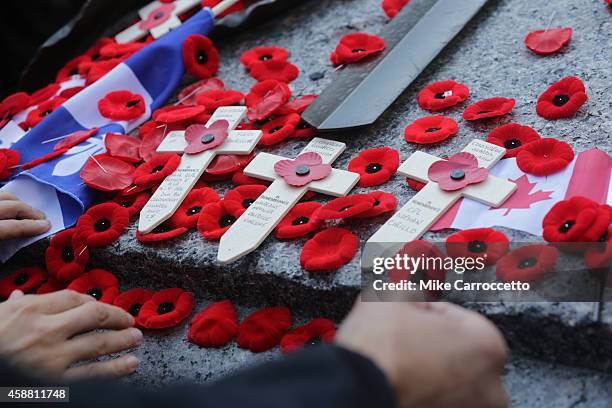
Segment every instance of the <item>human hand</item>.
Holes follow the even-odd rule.
[[[128,355],[113,359],[73,366],[77,362],[92,359],[131,348],[141,344],[143,339],[142,331],[132,327],[135,321],[132,316],[119,308],[96,301],[93,297],[67,290],[44,295],[24,295],[19,291],[15,291],[7,301],[0,304],[0,355],[11,363],[31,374],[50,376],[67,380],[89,377],[121,377],[132,373],[138,368],[138,360],[134,356]],[[88,332],[92,333],[78,336]]]
[[[45,219],[45,215],[41,212],[29,206],[10,193],[0,192],[0,241],[13,238],[36,236],[48,231],[51,226],[50,222]]]
[[[370,358],[383,370],[396,392],[400,407],[426,407],[430,408],[445,407],[507,407],[507,400],[501,377],[507,354],[504,340],[497,328],[481,315],[448,303],[419,303],[363,302],[358,300],[350,314],[339,328],[336,339],[338,344]]]

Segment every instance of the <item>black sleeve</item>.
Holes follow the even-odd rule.
[[[396,407],[395,396],[383,373],[371,361],[360,355],[336,346],[318,346],[294,354],[282,359],[248,369],[209,385],[184,385],[155,390],[138,390],[115,383],[94,383],[72,384],[70,392],[71,406],[82,408],[188,408],[192,407],[205,408],[310,408],[346,408],[374,407],[379,408]],[[32,384],[32,380],[27,380],[0,366],[0,376],[3,386]]]

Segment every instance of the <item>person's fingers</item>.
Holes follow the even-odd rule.
[[[5,200],[0,200],[0,219],[26,219],[41,220],[45,218],[45,215],[41,212],[31,207],[25,203],[21,201]]]
[[[43,295],[38,295],[32,300],[40,311],[45,314],[56,314],[64,312],[90,302],[95,302],[96,300],[92,297],[88,295],[82,294],[72,290],[65,289],[63,290]]]
[[[0,239],[6,239],[28,237],[36,236],[46,232],[50,229],[51,225],[48,220],[16,220],[12,219],[10,220],[0,220]]]
[[[19,199],[14,195],[10,193],[2,191],[0,191],[0,200],[18,201]]]
[[[507,395],[505,388],[502,382],[501,377],[497,377],[487,383],[489,384],[483,384],[482,403],[482,407],[493,408],[505,408],[509,406]]]
[[[59,314],[52,316],[53,324],[68,338],[83,333],[98,329],[108,329],[119,330],[128,328],[134,326],[134,319],[131,315],[120,308],[99,302],[87,302],[87,303]]]
[[[95,377],[117,378],[129,375],[138,369],[139,361],[134,355],[127,355],[115,359],[87,364],[69,368],[64,375],[65,380],[78,380]]]
[[[75,362],[82,360],[87,360],[126,350],[141,345],[143,340],[143,335],[141,331],[135,328],[123,329],[125,330],[115,331],[95,332],[92,334],[80,336],[68,341],[66,345],[67,350],[66,353],[72,356]]]
[[[21,290],[19,290],[17,289],[12,292],[9,297],[8,300],[14,300],[19,298],[25,295],[24,294]]]

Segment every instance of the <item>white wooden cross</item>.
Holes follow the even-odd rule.
[[[469,185],[460,190],[454,191],[445,191],[440,188],[437,183],[429,180],[428,170],[431,165],[442,159],[424,152],[416,151],[398,169],[399,173],[427,184],[398,211],[368,240],[367,244],[377,243],[384,244],[396,244],[401,248],[404,244],[419,238],[461,197],[465,197],[476,200],[493,207],[498,207],[516,190],[517,185],[513,182],[489,175],[485,180],[477,184]],[[481,140],[473,140],[462,150],[472,154],[477,158],[479,167],[490,169],[504,156],[506,149]]]
[[[221,238],[218,251],[218,261],[223,264],[234,260],[255,250],[289,211],[302,197],[309,190],[333,196],[344,196],[355,186],[359,179],[359,174],[333,168],[326,178],[311,182],[301,187],[296,187],[289,184],[275,172],[274,165],[281,160],[287,160],[283,157],[262,152],[257,155],[244,170],[245,174],[252,177],[273,181],[263,194],[253,203],[247,209]],[[331,164],[346,148],[345,143],[315,137],[300,153],[315,152],[321,156],[324,164]]]
[[[247,108],[242,106],[219,107],[206,124],[207,128],[219,120],[226,120],[229,124],[228,136],[224,143],[212,149],[195,154],[184,154],[178,167],[173,173],[166,178],[143,208],[140,214],[138,230],[143,234],[151,231],[173,215],[189,192],[193,187],[217,154],[231,154],[246,155],[252,152],[262,135],[262,130],[234,130],[246,115]],[[173,131],[168,134],[157,149],[157,152],[169,152],[182,153],[187,145],[184,135],[185,131]]]

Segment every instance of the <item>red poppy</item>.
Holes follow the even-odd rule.
[[[146,109],[144,98],[140,95],[126,90],[120,90],[108,93],[103,98],[98,101],[98,108],[101,115],[112,120],[132,120],[141,116],[145,113]]]
[[[58,96],[66,99],[69,99],[81,91],[86,88],[83,86],[74,86],[76,87],[72,87],[62,90],[58,95]]]
[[[0,181],[10,177],[16,167],[19,163],[20,159],[20,155],[18,151],[10,149],[0,149]]]
[[[212,162],[209,165],[206,170],[206,174],[215,175],[224,175],[231,174],[243,168],[255,157],[255,153],[253,152],[247,155],[240,154],[240,155],[227,154],[223,155],[216,155]]]
[[[100,56],[106,59],[113,58],[121,57],[125,58],[128,56],[133,54],[146,46],[147,44],[143,42],[135,42],[119,43],[113,42],[105,45],[100,48],[99,52]]]
[[[179,165],[181,160],[177,154],[173,153],[160,153],[152,157],[137,168],[133,174],[134,184],[138,186],[157,184],[161,183],[164,179],[175,171]]]
[[[323,222],[317,215],[319,210],[323,204],[314,201],[299,203],[292,208],[276,227],[275,232],[275,236],[280,239],[290,239],[297,238],[308,235],[311,232],[321,227]]]
[[[8,299],[8,298],[14,290],[20,290],[25,293],[32,291],[47,280],[47,274],[43,269],[34,267],[25,267],[17,270],[0,280],[0,299]]]
[[[373,54],[381,52],[385,49],[385,41],[381,38],[377,36],[359,32],[345,35],[341,38],[339,43],[336,47],[335,51],[331,54],[330,58],[331,62],[335,65],[347,64],[359,61]]]
[[[411,0],[383,0],[381,5],[386,15],[390,18],[394,18]]]
[[[191,319],[191,326],[188,333],[188,340],[193,343],[205,347],[221,347],[228,343],[231,339],[238,331],[238,318],[237,313],[232,303],[228,299],[208,305]]]
[[[132,163],[136,163],[141,161],[139,150],[141,142],[138,138],[126,135],[111,133],[107,133],[104,140],[107,151],[110,156]]]
[[[87,185],[98,190],[105,191],[113,191],[122,189],[131,185],[135,171],[134,166],[119,159],[111,157],[105,154],[99,154],[89,158],[81,171],[80,176]]]
[[[285,61],[289,56],[289,52],[285,49],[280,47],[270,46],[264,46],[262,47],[256,47],[243,52],[240,58],[240,62],[248,69],[250,69],[254,63],[255,64],[259,62],[272,61]]]
[[[470,121],[501,116],[510,113],[515,105],[515,100],[511,98],[498,97],[494,97],[479,101],[467,107],[463,113],[463,119]]]
[[[29,112],[25,121],[29,128],[33,128],[64,103],[67,100],[64,98],[56,97],[40,104],[34,109]]]
[[[182,227],[174,227],[170,222],[166,222],[161,224],[153,229],[150,233],[144,234],[140,233],[140,231],[136,230],[136,237],[138,241],[146,243],[147,242],[156,242],[163,241],[175,238],[188,232],[188,228]]]
[[[300,120],[293,133],[288,138],[295,139],[300,139],[312,137],[317,134],[317,130],[309,125],[304,120]]]
[[[281,340],[280,345],[282,353],[287,354],[308,347],[317,345],[321,343],[331,343],[335,340],[336,330],[334,322],[328,319],[318,318],[320,319],[314,319],[303,325],[299,326],[285,334]]]
[[[241,104],[245,96],[241,92],[233,90],[212,90],[198,94],[196,101],[198,105],[204,106],[207,112],[212,113],[219,107],[237,105]]]
[[[611,225],[601,237],[596,244],[589,246],[584,253],[584,263],[592,274],[600,275],[607,274],[612,263],[612,245],[610,245],[612,238],[612,227]]]
[[[269,185],[270,183],[269,181],[257,178],[252,177],[245,175],[243,171],[241,170],[235,172],[232,176],[232,182],[236,185],[245,185],[254,184]]]
[[[263,134],[257,145],[269,146],[273,145],[282,141],[291,135],[295,130],[301,119],[299,115],[294,113],[283,116],[280,116],[266,123],[261,129]]]
[[[434,112],[454,106],[464,101],[468,98],[470,93],[468,87],[462,84],[452,80],[447,80],[431,83],[418,93],[418,103],[421,108]]]
[[[291,113],[296,113],[300,114],[304,112],[308,106],[319,96],[315,94],[307,94],[309,95],[304,95],[286,103],[277,110],[274,114],[281,115],[285,115]]]
[[[140,212],[140,211],[148,201],[150,197],[149,193],[145,191],[123,196],[117,195],[112,201],[127,209],[131,218]]]
[[[505,282],[511,282],[515,281],[528,282],[535,281],[554,268],[557,260],[558,253],[556,249],[550,246],[541,244],[531,244],[516,249],[499,259],[496,265],[496,274],[498,278]]]
[[[137,319],[140,313],[140,311],[143,305],[152,298],[155,293],[156,292],[140,288],[133,288],[129,290],[121,293],[113,300],[113,305],[121,308]]]
[[[138,23],[138,28],[144,31],[148,31],[155,27],[159,26],[168,20],[173,16],[173,12],[176,6],[172,3],[163,2],[156,7],[152,9],[146,17]]]
[[[83,273],[86,265],[89,259],[89,250],[86,248],[75,248],[74,236],[76,232],[76,228],[70,228],[56,234],[50,241],[49,247],[45,250],[45,260],[47,270],[52,277],[61,282],[70,282]]]
[[[268,187],[261,185],[243,185],[228,191],[224,196],[224,200],[226,203],[226,205],[235,205],[246,210]]]
[[[539,96],[536,107],[536,111],[538,115],[546,119],[553,120],[563,118],[573,117],[576,113],[588,99],[583,82],[577,77],[571,76],[561,79],[553,84]]]
[[[123,61],[123,58],[114,58],[110,59],[97,62],[91,64],[86,76],[86,81],[85,83],[87,87],[92,84],[101,78],[113,69],[119,64]]]
[[[426,183],[421,182],[417,180],[410,178],[406,178],[406,181],[409,187],[416,191],[420,191],[421,189],[425,187]]]
[[[60,89],[60,85],[56,83],[51,83],[45,87],[38,90],[30,95],[30,99],[29,104],[31,106],[38,105],[48,100],[52,97],[57,94]]]
[[[391,282],[398,283],[404,280],[409,281],[413,279],[418,279],[427,282],[434,280],[444,282],[446,278],[446,271],[444,268],[444,255],[437,246],[432,243],[422,240],[413,240],[404,245],[402,249],[398,252],[396,256],[413,258],[414,259],[420,258],[428,261],[416,266],[419,269],[413,270],[411,267],[399,269],[392,269],[388,271],[388,278]],[[441,293],[439,290],[426,290],[427,296],[436,299],[440,297]]]
[[[239,326],[236,340],[239,347],[248,349],[253,352],[257,353],[266,351],[278,345],[282,337],[291,326],[292,318],[289,309],[285,307],[271,307],[258,310],[247,316]]]
[[[241,207],[229,204],[229,206],[223,199],[222,201],[211,203],[204,206],[199,217],[197,225],[199,231],[206,239],[215,240],[220,239],[221,237],[242,214],[245,210]]]
[[[168,133],[175,130],[182,130],[186,129],[179,124],[164,124],[154,121],[148,121],[139,128],[139,134],[142,140],[139,150],[140,157],[144,160],[147,161],[157,154],[156,150],[161,142]]]
[[[80,293],[89,295],[101,302],[105,303],[112,304],[114,300],[119,294],[119,282],[116,276],[109,272],[102,269],[92,269],[74,280],[68,287],[69,290],[73,290]]]
[[[220,201],[219,195],[212,189],[208,187],[204,187],[191,190],[185,198],[170,220],[170,224],[176,227],[195,228],[198,222],[202,209],[208,204]]]
[[[396,172],[399,166],[399,152],[389,147],[381,147],[364,150],[349,162],[348,170],[360,174],[358,186],[363,187],[368,187],[380,185],[386,183]]]
[[[162,329],[176,326],[188,317],[192,313],[194,306],[194,294],[179,288],[169,288],[156,293],[147,301],[142,306],[136,321],[142,327],[148,329]]]
[[[356,254],[359,241],[357,237],[348,230],[341,228],[329,228],[317,233],[305,243],[300,256],[300,263],[303,268],[309,271],[318,272],[334,270],[349,262]]]
[[[523,147],[520,152],[516,155],[516,161],[518,166],[523,172],[539,176],[546,176],[560,171],[569,165],[574,158],[574,153],[570,145],[562,141],[557,140],[553,138],[542,138],[542,139],[532,142]]]
[[[205,106],[178,106],[170,105],[156,110],[152,115],[154,121],[162,123],[173,123],[190,120],[199,122],[199,119],[203,114],[208,117]]]
[[[318,153],[310,151],[311,152],[302,153],[292,160],[291,159],[281,160],[275,163],[273,167],[276,174],[280,175],[287,184],[294,186],[304,186],[312,181],[325,179],[331,173],[332,169],[331,165],[324,163],[322,157]]]
[[[36,294],[42,295],[43,294],[47,294],[63,290],[67,287],[67,282],[61,282],[53,278],[49,278],[46,282],[41,285],[36,291]]]
[[[30,105],[31,98],[27,93],[23,92],[18,92],[8,96],[1,101],[0,106],[0,119],[10,119],[16,114],[22,111]]]
[[[245,103],[248,108],[247,117],[252,122],[264,120],[274,113],[278,109],[286,103],[291,96],[291,91],[285,83],[274,80],[265,80],[254,85],[246,96]]]
[[[83,55],[75,58],[66,63],[58,72],[56,76],[56,82],[61,82],[65,80],[69,79],[73,76],[78,75],[83,73],[79,71],[79,64],[90,61],[91,59],[89,56]]]
[[[86,211],[79,219],[76,225],[76,229],[75,242],[85,245],[92,248],[100,247],[109,245],[118,239],[121,234],[125,231],[129,222],[129,211],[125,208],[113,202],[108,202],[93,206]],[[79,253],[83,248],[78,248]]]
[[[68,148],[64,148],[59,150],[55,150],[43,156],[21,165],[21,170],[28,170],[41,164],[50,161],[63,154],[69,150]]]
[[[186,38],[183,44],[182,52],[183,62],[188,73],[199,78],[208,78],[215,75],[219,67],[219,55],[211,40],[203,35],[193,34]]]
[[[323,206],[317,216],[323,220],[342,219],[349,218],[369,210],[373,208],[375,202],[375,198],[367,194],[355,194],[341,197],[332,200]]]
[[[77,131],[67,135],[54,146],[54,150],[58,150],[69,149],[83,142],[98,133],[98,129],[99,128],[95,127],[90,129]]]
[[[223,90],[225,86],[223,81],[215,77],[210,78],[202,79],[182,89],[178,95],[178,102],[183,105],[192,106],[197,104],[196,99],[199,94],[215,90]]]
[[[292,82],[294,80],[299,76],[299,70],[297,66],[285,60],[270,60],[268,61],[262,61],[254,63],[250,68],[250,73],[252,77],[258,81],[262,81],[271,79],[280,81],[286,83]]]
[[[486,140],[487,142],[506,148],[505,158],[514,157],[521,151],[523,147],[529,143],[540,139],[540,135],[532,128],[528,126],[513,123],[509,123],[498,127],[491,131]]]
[[[553,54],[559,51],[570,42],[572,33],[572,27],[566,27],[564,28],[550,28],[543,30],[538,30],[528,33],[524,40],[526,47],[538,55],[548,55]]]
[[[611,215],[608,209],[586,197],[576,196],[569,199],[558,202],[553,206],[542,220],[543,234],[543,238],[549,242],[596,242],[607,229],[610,222]]]
[[[437,182],[438,186],[443,190],[448,191],[455,191],[463,188],[471,184],[476,184],[483,181],[487,178],[488,172],[487,168],[478,167],[478,159],[473,154],[466,152],[460,152],[453,155],[446,160],[442,159],[435,162],[430,165],[428,171],[428,178],[433,181]]]
[[[487,266],[495,263],[504,255],[508,252],[509,245],[509,241],[506,235],[501,232],[491,228],[476,228],[462,231],[452,234],[446,238],[446,251],[449,256],[455,258],[484,258],[483,261]]]
[[[371,208],[354,216],[354,218],[368,218],[375,217],[379,215],[393,211],[397,208],[397,199],[395,195],[391,194],[381,191],[375,191],[368,194],[370,196],[374,198],[374,202]]]
[[[244,1],[239,1],[234,4],[223,12],[218,15],[217,18],[222,18],[230,14],[238,12],[245,10],[246,6]],[[203,8],[206,7],[212,8],[221,2],[221,0],[202,0],[201,4]]]
[[[188,144],[183,151],[187,154],[197,154],[207,150],[213,149],[223,144],[229,135],[229,122],[224,119],[220,119],[209,125],[195,124],[188,127],[184,134],[184,139]]]
[[[411,142],[419,144],[428,144],[442,141],[454,135],[458,132],[458,124],[454,119],[442,116],[428,116],[417,120],[407,126],[404,131],[405,139],[407,142]]]

